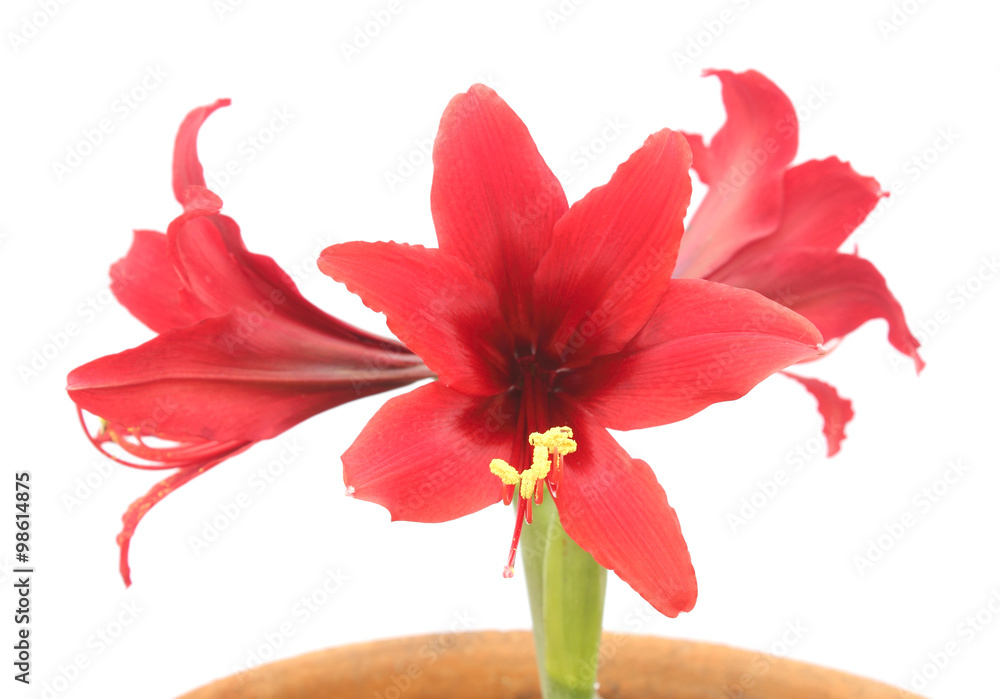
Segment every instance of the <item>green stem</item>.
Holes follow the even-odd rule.
[[[533,523],[524,527],[521,540],[522,560],[525,568],[534,629],[534,636],[543,698],[548,699],[591,699],[595,697],[596,674],[604,605],[607,571],[594,561],[593,557],[569,538],[561,524],[556,506],[546,492],[547,497],[542,505],[533,505]]]

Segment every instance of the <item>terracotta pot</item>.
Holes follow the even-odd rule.
[[[327,698],[402,699],[439,699],[443,697],[473,697],[477,699],[527,699],[539,696],[532,638],[528,631],[451,633],[379,641],[329,649],[270,664],[213,683],[185,695],[180,699],[310,699]],[[724,646],[644,636],[605,633],[599,671],[600,695],[606,699],[654,698],[689,699],[921,699],[912,694],[884,684],[808,664]]]

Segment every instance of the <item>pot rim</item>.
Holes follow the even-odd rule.
[[[486,699],[539,697],[533,642],[530,631],[475,631],[442,633],[365,642],[321,650],[270,663],[220,679],[179,697],[183,699],[315,699],[319,697],[362,697],[373,699],[427,699],[451,696],[474,696]],[[679,699],[924,699],[909,691],[839,671],[791,659],[713,643],[610,632],[604,632],[598,666],[599,694],[604,699],[662,696]]]

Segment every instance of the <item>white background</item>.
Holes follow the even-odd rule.
[[[348,61],[343,51],[389,2],[212,2],[67,2],[46,18],[42,2],[7,0],[0,21],[0,92],[4,97],[0,150],[0,273],[4,293],[3,410],[4,471],[31,470],[33,487],[33,685],[25,689],[11,679],[14,595],[6,571],[0,594],[3,695],[21,697],[172,697],[237,669],[257,648],[276,658],[360,640],[457,629],[528,628],[523,577],[500,577],[513,519],[501,505],[448,525],[391,524],[383,508],[344,497],[339,457],[385,397],[376,396],[324,414],[202,476],[166,499],[142,523],[133,544],[133,587],[126,591],[118,575],[115,539],[125,507],[151,486],[156,475],[107,465],[85,440],[64,390],[66,372],[88,360],[139,344],[152,334],[107,296],[107,268],[128,250],[132,228],[162,229],[179,211],[169,185],[175,130],[189,109],[226,96],[234,103],[208,120],[199,143],[208,172],[236,159],[242,170],[220,192],[250,247],[293,269],[306,296],[338,317],[377,331],[384,323],[313,266],[317,252],[329,243],[358,239],[435,243],[429,207],[431,165],[426,159],[392,189],[386,179],[432,135],[450,97],[480,80],[494,86],[524,120],[573,201],[606,178],[650,133],[665,126],[713,134],[723,115],[717,79],[699,78],[701,68],[759,69],[786,91],[803,116],[798,161],[836,154],[884,185],[904,185],[850,242],[882,270],[923,341],[924,375],[886,344],[884,321],[871,322],[807,371],[836,384],[856,407],[842,454],[828,461],[820,451],[813,401],[794,383],[773,377],[739,402],[715,406],[681,424],[619,435],[632,454],[651,462],[680,516],[701,584],[696,610],[674,621],[657,615],[617,578],[609,586],[605,627],[770,650],[912,688],[939,699],[992,694],[1000,624],[986,603],[1000,604],[997,510],[997,282],[983,261],[997,255],[997,7],[986,2],[609,2],[540,2],[401,1],[388,24]],[[196,556],[190,540],[242,492],[253,501],[208,549]],[[859,573],[855,558],[908,511],[918,519],[875,565]],[[737,532],[726,519],[781,469],[790,479]],[[52,167],[105,117],[114,129],[60,181]],[[71,322],[82,329],[39,373],[25,380],[17,371]],[[913,502],[947,470],[950,460],[968,469],[926,513]],[[13,477],[0,486],[4,571],[12,564]],[[296,604],[322,587],[329,570],[348,578],[342,588],[308,616]],[[290,447],[301,452],[262,493],[248,479]],[[245,139],[266,128],[276,108],[295,117],[263,150],[247,150]],[[166,74],[133,108],[118,101],[149,72]],[[927,664],[951,642],[954,652],[940,672]],[[788,623],[807,629],[789,647],[780,644]],[[608,118],[626,125],[613,140],[600,140]],[[292,630],[273,652],[267,641],[286,622]],[[98,634],[118,632],[118,617],[130,622],[108,646]],[[985,609],[978,632],[963,620]],[[789,469],[798,449],[806,456],[804,469]],[[958,135],[952,144],[937,138],[941,128]],[[923,687],[914,671],[934,676]],[[122,605],[138,607],[134,622]]]

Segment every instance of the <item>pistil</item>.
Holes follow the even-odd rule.
[[[531,506],[533,500],[537,505],[542,503],[545,482],[549,484],[550,493],[555,498],[562,472],[562,460],[565,455],[576,451],[576,443],[572,438],[572,430],[567,427],[554,427],[543,433],[532,432],[527,440],[532,447],[532,465],[520,472],[502,459],[493,459],[489,465],[490,471],[501,480],[504,503],[511,504],[515,487],[519,485],[518,492],[519,498],[514,531],[507,562],[502,573],[506,579],[512,577],[517,548],[524,522],[530,524],[532,520]]]

